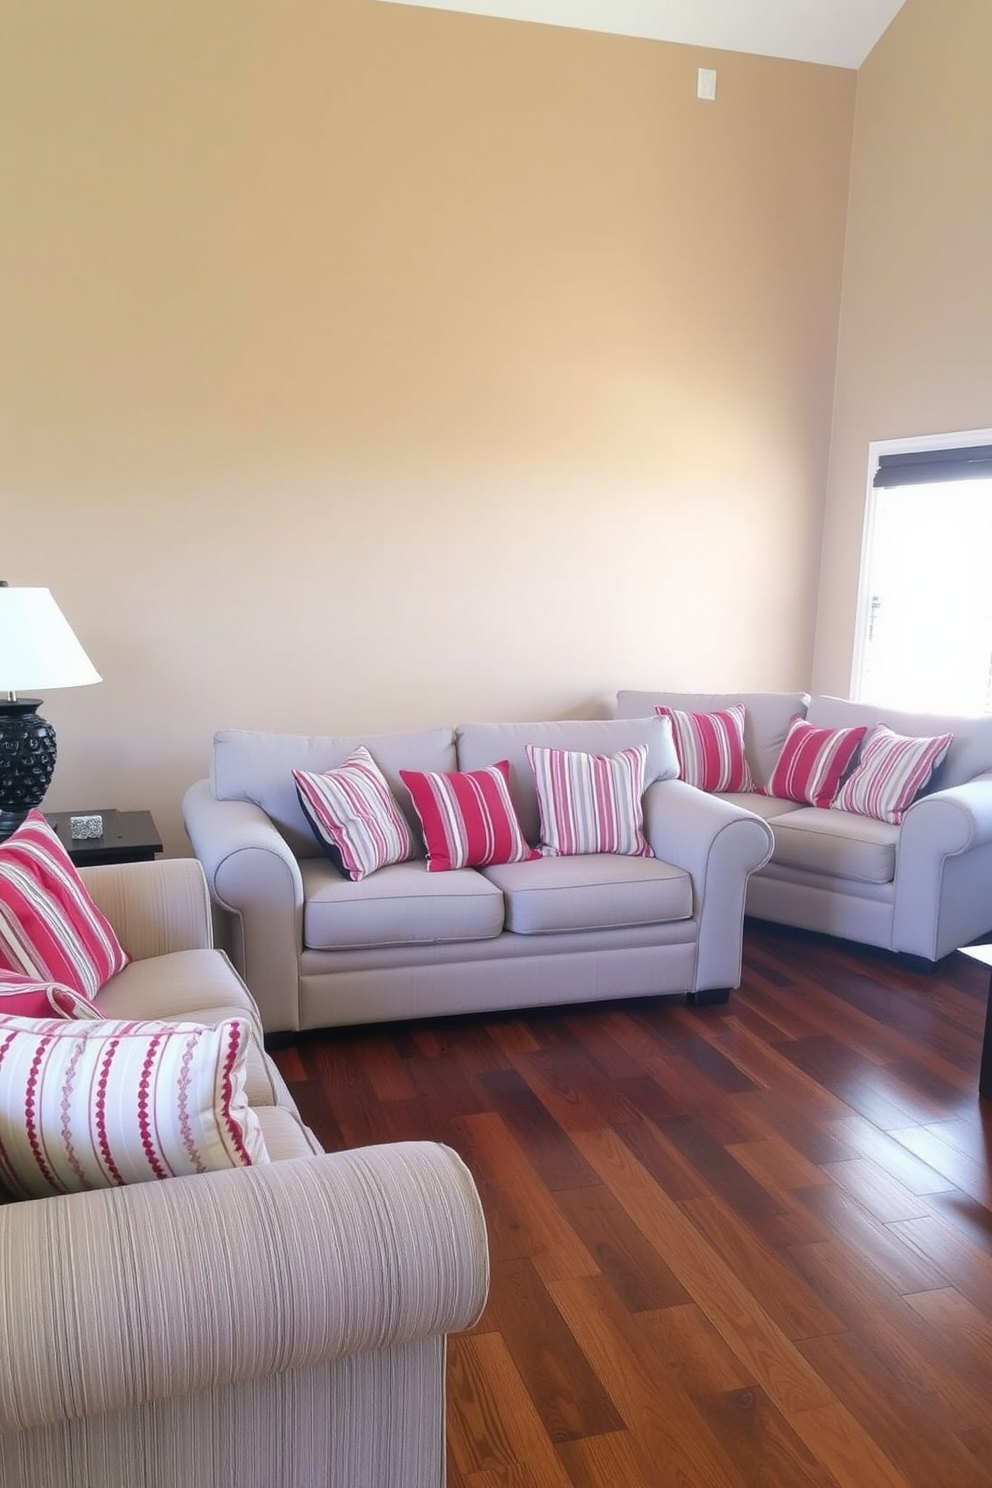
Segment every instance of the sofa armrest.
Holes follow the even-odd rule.
[[[992,929],[992,771],[967,783],[927,795],[908,808],[901,825],[898,837],[892,943],[894,950],[934,961]]]
[[[303,934],[303,882],[296,856],[263,810],[250,802],[216,800],[205,780],[191,786],[183,798],[183,820],[197,858],[203,866],[214,903],[231,917],[231,957],[256,1000],[266,1032],[299,1030],[299,965]]]
[[[80,869],[81,878],[100,910],[107,916],[125,950],[134,961],[182,950],[210,948],[214,942],[207,884],[201,865],[192,858],[126,864],[93,866]]]
[[[489,1283],[485,1223],[474,1182],[458,1155],[437,1143],[419,1142],[359,1149],[186,1178],[9,1205],[0,1210],[0,1256],[15,1258],[9,1284],[0,1290],[0,1434],[116,1411],[467,1328],[481,1313]]]
[[[693,883],[694,911],[700,923],[694,991],[736,987],[740,983],[745,893],[749,875],[770,859],[774,844],[772,830],[762,818],[677,780],[654,783],[645,794],[645,833],[658,858],[690,873]]]

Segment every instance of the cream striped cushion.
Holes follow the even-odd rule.
[[[247,1022],[231,1019],[214,1026],[106,1020],[77,1022],[0,1017],[0,1178],[11,1191],[23,1196],[46,1196],[250,1165],[268,1160],[258,1121],[246,1102],[245,1076],[251,1029]]]
[[[644,837],[642,800],[647,756],[647,746],[630,747],[610,756],[527,745],[526,752],[534,774],[541,824],[541,852],[549,856],[597,853],[612,853],[653,858],[654,853]]]

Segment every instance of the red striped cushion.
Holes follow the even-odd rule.
[[[541,825],[542,853],[553,856],[601,853],[654,857],[653,851],[643,835],[643,797],[647,746],[631,747],[609,756],[528,745],[525,749],[535,777]]]
[[[198,1025],[108,1020],[79,1022],[0,1017],[0,1177],[11,1191],[23,1196],[44,1196],[238,1167],[269,1161],[261,1131],[245,1095],[246,1062],[251,1036],[249,1023],[232,1018],[210,1028]]]
[[[684,712],[662,705],[656,706],[656,713],[671,720],[675,747],[680,767],[680,777],[690,785],[707,792],[753,792],[754,784],[745,756],[743,735],[745,708],[743,704],[734,704],[725,710],[706,713]]]
[[[61,842],[39,811],[34,810],[0,848],[0,969],[23,973],[39,980],[57,982],[90,999],[115,974],[130,961],[108,920],[98,909]]]
[[[770,796],[822,807],[829,807],[867,729],[863,726],[834,730],[816,727],[801,719],[794,719],[784,743],[766,792]]]
[[[92,1001],[66,986],[17,973],[0,971],[0,1017],[7,1016],[46,1019],[56,1018],[73,1019],[77,1018],[96,1019],[103,1017],[100,1010]]]
[[[422,826],[427,855],[427,871],[443,871],[466,867],[527,861],[541,855],[525,841],[509,794],[509,761],[502,760],[490,767],[468,772],[419,772],[400,770],[400,776],[409,791]]]
[[[340,766],[319,774],[295,770],[293,774],[301,806],[318,841],[338,868],[354,881],[359,881],[381,867],[408,859],[414,855],[414,842],[408,825],[393,797],[388,783],[369,751],[360,745]]]
[[[928,783],[934,771],[944,758],[953,740],[951,733],[930,737],[910,737],[898,735],[883,724],[876,724],[865,739],[858,766],[841,788],[833,803],[834,807],[899,825],[908,807]]]

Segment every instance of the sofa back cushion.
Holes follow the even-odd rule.
[[[913,712],[820,695],[811,698],[808,714],[809,721],[821,727],[836,728],[881,723],[897,734],[915,737],[923,736],[932,737],[947,733],[953,736],[949,750],[931,778],[925,793],[964,784],[985,772],[992,771],[992,716],[981,717]]]
[[[219,731],[214,737],[210,775],[211,792],[216,799],[249,801],[259,806],[276,825],[299,858],[319,857],[320,851],[300,805],[292,770],[320,773],[339,766],[360,746],[364,745],[382,771],[410,827],[415,845],[421,842],[420,826],[408,794],[399,777],[400,769],[447,771],[457,768],[453,729],[443,727],[402,733],[353,736],[311,736],[238,730]]]
[[[803,692],[764,693],[752,692],[730,693],[700,693],[623,690],[617,693],[615,718],[632,718],[652,713],[658,705],[685,712],[716,712],[741,703],[745,708],[744,731],[745,754],[755,786],[767,786],[794,718],[805,716],[809,697]]]
[[[527,746],[610,755],[627,748],[648,747],[644,788],[655,781],[678,778],[678,764],[669,721],[656,716],[621,719],[571,720],[529,723],[485,723],[460,725],[455,731],[459,770],[480,769],[506,758],[510,767],[510,794],[526,839],[533,844],[539,840],[541,824],[534,776],[526,755]]]

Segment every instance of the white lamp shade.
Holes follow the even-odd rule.
[[[90,661],[49,590],[44,588],[0,587],[0,690],[7,692],[22,692],[95,683],[102,680]]]

